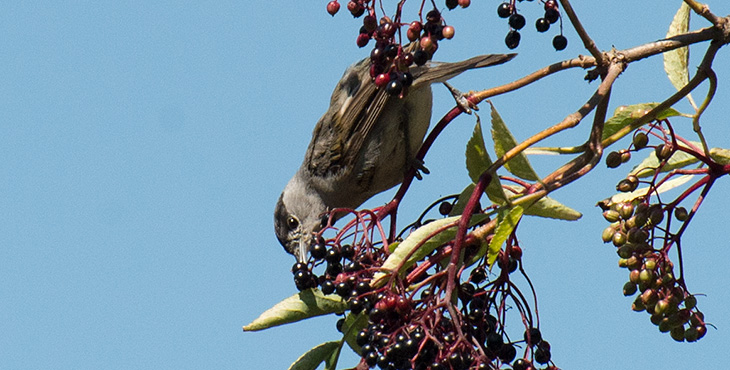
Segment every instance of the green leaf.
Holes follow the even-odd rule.
[[[652,102],[654,103],[645,103],[628,106],[621,106],[616,109],[613,116],[605,122],[602,139],[606,139],[626,126],[630,125],[632,122],[648,113],[651,110],[661,103]],[[661,120],[669,117],[680,116],[681,113],[670,107],[658,114],[657,119]]]
[[[243,331],[257,331],[284,324],[295,322],[312,317],[335,313],[341,313],[345,311],[347,307],[346,302],[340,297],[334,294],[329,295],[325,295],[317,289],[308,289],[285,299],[263,313],[251,323],[243,327]]]
[[[491,267],[496,260],[503,244],[516,227],[523,214],[523,208],[520,206],[516,206],[509,209],[505,209],[500,212],[497,226],[493,237],[489,244],[488,257],[488,265]]]
[[[455,216],[436,220],[420,227],[409,235],[405,240],[401,242],[393,253],[386,259],[381,268],[384,271],[394,271],[404,260],[406,261],[398,272],[401,273],[425,257],[438,247],[451,240],[455,237],[458,227],[458,222],[461,216]],[[377,288],[384,284],[390,273],[380,271],[376,273],[371,282],[371,286]],[[476,214],[470,218],[469,228],[488,218],[486,214]],[[419,244],[438,230],[447,226],[452,225],[425,241],[419,248]],[[411,253],[417,246],[418,249]]]
[[[356,315],[350,314],[346,315],[345,321],[343,325],[342,332],[345,333],[343,338],[350,347],[354,351],[360,355],[361,347],[357,344],[356,339],[357,334],[368,325],[368,317],[365,313],[361,313]]]
[[[730,150],[726,149],[718,148],[711,148],[709,152],[712,159],[716,161],[718,163],[722,165],[725,165],[730,164]]]
[[[287,370],[316,370],[321,363],[331,358],[334,353],[339,352],[340,346],[340,341],[329,341],[321,344],[311,349],[297,359]]]
[[[524,210],[524,214],[529,215],[547,218],[572,221],[580,219],[583,215],[581,213],[549,197],[544,197],[532,204]],[[517,199],[523,195],[517,194],[519,189],[514,186],[506,186],[508,197],[513,202]]]
[[[492,136],[496,154],[499,158],[518,144],[492,103],[489,102],[491,108]],[[520,178],[531,181],[536,181],[540,178],[534,170],[525,154],[521,153],[516,156],[503,165],[509,172]]]
[[[686,167],[699,161],[695,156],[678,150],[669,158],[666,164],[662,168],[660,172],[668,172],[677,169]],[[652,150],[649,154],[643,161],[633,168],[629,174],[642,178],[653,176],[657,167],[658,167],[660,162],[656,156],[655,152]],[[691,143],[697,147],[701,147],[701,143],[697,142],[693,142]],[[679,142],[680,146],[687,146]]]
[[[473,134],[467,144],[466,153],[466,166],[470,177],[474,183],[478,182],[479,178],[493,163],[490,158],[485,146],[479,117],[477,115],[477,122],[475,126]],[[487,195],[492,202],[502,205],[506,203],[506,198],[500,184],[498,176],[493,171],[491,180],[486,189]]]
[[[668,51],[663,54],[664,66],[665,71],[670,81],[678,91],[689,83],[689,72],[688,68],[689,56],[689,48],[687,46]],[[681,34],[687,33],[689,29],[690,11],[690,7],[683,1],[680,7],[674,17],[665,38],[669,38]],[[689,94],[687,96],[693,106],[695,106],[694,102]]]
[[[554,199],[549,197],[543,197],[524,211],[525,215],[529,215],[562,220],[573,221],[580,219],[583,215],[578,211],[566,206]]]
[[[642,187],[644,188],[637,189],[632,192],[626,193],[620,193],[616,194],[609,199],[611,204],[623,202],[631,201],[637,198],[646,196],[649,190],[649,187]],[[694,175],[683,175],[666,181],[659,186],[653,194],[660,194],[667,191],[675,188],[684,184],[690,180]]]

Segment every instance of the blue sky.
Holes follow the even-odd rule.
[[[314,124],[327,107],[332,88],[348,65],[370,53],[354,45],[359,22],[344,12],[333,18],[325,12],[326,1],[296,2],[231,1],[207,2],[22,2],[0,5],[0,318],[0,369],[284,369],[309,347],[337,338],[333,316],[255,333],[243,333],[241,328],[264,310],[296,291],[289,270],[294,260],[279,247],[272,230],[272,212],[280,191],[299,165]],[[708,320],[718,326],[697,344],[677,344],[650,324],[647,315],[630,312],[631,300],[620,293],[627,274],[617,267],[614,249],[599,242],[604,223],[594,202],[610,195],[622,172],[602,167],[554,197],[585,214],[578,223],[526,219],[520,235],[527,269],[538,291],[543,336],[552,343],[554,361],[563,368],[617,369],[659,367],[669,369],[708,368],[726,363],[722,355],[730,343],[728,279],[724,266],[730,255],[724,217],[730,204],[727,178],[717,184],[685,238],[685,267],[692,292],[707,294],[698,301]],[[492,101],[519,140],[556,122],[579,107],[597,85],[583,82],[583,71],[573,69]],[[662,38],[679,1],[604,2],[598,7],[573,5],[601,49],[625,48]],[[400,220],[417,214],[432,199],[461,190],[468,182],[463,155],[475,119],[462,116],[449,127],[425,161],[432,173],[412,188]],[[568,50],[555,53],[550,43],[555,30],[540,35],[530,27],[542,11],[537,3],[518,4],[529,21],[516,59],[505,66],[467,74],[452,81],[461,90],[480,89],[502,84],[550,63],[586,53],[567,23]],[[446,13],[446,20],[456,28],[456,38],[440,45],[437,60],[458,60],[478,54],[508,52],[502,41],[509,27],[495,15],[499,1],[474,1],[471,8]],[[662,99],[675,91],[663,73],[660,57],[632,64],[617,82],[610,107]],[[715,101],[702,120],[710,145],[730,147],[728,117],[730,57],[724,47],[714,65],[721,80]],[[589,127],[583,125],[549,143],[572,146],[583,141]],[[435,117],[453,104],[444,88],[435,87]],[[535,158],[533,164],[542,176],[558,165],[560,158]],[[730,13],[721,0],[709,3],[718,14]],[[700,61],[701,47],[692,49],[692,70]],[[390,191],[367,204],[375,207],[389,199]],[[677,120],[675,125],[688,134],[689,120]],[[703,20],[693,19],[692,28],[705,27]],[[342,365],[356,364],[350,354]],[[683,101],[677,108],[690,111]]]

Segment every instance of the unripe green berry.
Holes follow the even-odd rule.
[[[658,326],[664,318],[664,316],[663,315],[653,314],[652,316],[651,314],[650,320],[654,325]]]
[[[664,213],[660,205],[656,205],[651,207],[649,211],[649,220],[651,224],[655,226],[659,224],[663,221]]]
[[[689,215],[687,211],[684,207],[679,207],[675,208],[674,213],[676,219],[682,222],[686,221],[688,219]]]
[[[633,175],[629,175],[626,179],[621,180],[617,185],[615,190],[622,192],[630,192],[636,189],[639,183],[638,179],[637,177]]]
[[[621,158],[621,154],[615,151],[613,151],[607,154],[605,162],[608,168],[616,168],[621,165],[622,161]]]
[[[644,148],[648,143],[649,139],[646,133],[640,132],[634,136],[633,141],[634,148],[638,150]]]
[[[683,326],[675,326],[677,327],[673,327],[670,331],[670,335],[675,341],[679,342],[683,342],[684,340],[685,330]]]
[[[658,326],[660,331],[660,332],[664,333],[669,332],[672,328],[673,327],[669,324],[669,320],[666,318],[664,318],[660,323]]]
[[[625,244],[627,240],[626,234],[620,231],[616,231],[613,236],[613,240],[612,238],[613,244],[617,247],[619,247]]]
[[[654,275],[652,271],[645,269],[644,269],[640,271],[639,281],[644,283],[648,283],[652,281],[654,279]]]
[[[632,310],[636,312],[640,312],[645,310],[645,305],[642,303],[641,298],[639,295],[632,304]]]
[[[628,219],[632,216],[634,211],[634,207],[632,203],[628,202],[622,204],[618,211],[619,215],[624,219]]]
[[[625,244],[617,249],[617,253],[621,259],[626,259],[630,258],[631,255],[633,250],[632,245],[628,244]]]
[[[639,283],[640,279],[640,271],[638,270],[631,270],[629,276],[629,280],[630,282],[635,284]]]
[[[656,292],[652,289],[648,289],[642,293],[640,297],[643,304],[644,302],[645,306],[653,306],[658,301],[658,297]]]
[[[664,299],[660,299],[655,305],[655,314],[661,315],[667,312],[668,309],[670,305],[668,301]]]
[[[655,154],[657,158],[661,161],[668,159],[671,155],[672,154],[672,150],[671,145],[663,144],[661,144],[655,148]]]
[[[668,315],[668,319],[672,327],[675,327],[684,325],[688,320],[688,316],[686,320],[685,319],[685,315],[681,313],[677,312]]]
[[[632,256],[628,259],[627,264],[628,262],[628,267],[633,270],[638,270],[641,266],[643,263],[642,259],[636,256]]]
[[[602,239],[604,243],[607,243],[613,240],[613,236],[616,231],[612,226],[608,226],[602,233]]]
[[[691,295],[690,295],[685,298],[684,303],[685,307],[690,310],[694,308],[696,305],[697,301],[695,296]]]
[[[607,221],[612,223],[617,221],[620,219],[620,215],[618,211],[614,210],[608,210],[604,212],[603,211],[603,216]]]
[[[637,287],[635,283],[631,282],[627,282],[623,287],[623,292],[624,296],[630,296],[636,293],[637,291]]]
[[[625,150],[624,150],[620,152],[621,163],[625,163],[629,161],[631,158],[631,154],[629,151]]]
[[[653,259],[647,259],[645,262],[645,269],[652,271],[656,268],[656,261]]]
[[[686,329],[684,333],[684,337],[687,342],[694,342],[699,339],[699,335],[698,331],[696,327],[690,327]]]

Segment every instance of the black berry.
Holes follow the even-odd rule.
[[[512,13],[512,8],[508,2],[504,2],[506,3],[499,4],[497,12],[499,17],[504,18],[508,18]]]
[[[558,51],[564,50],[567,46],[568,41],[567,40],[563,35],[559,35],[555,36],[552,42],[555,49]]]
[[[521,36],[519,32],[515,30],[510,30],[507,35],[505,39],[505,43],[508,48],[511,49],[515,49],[519,44]]]
[[[551,9],[546,9],[544,17],[547,20],[552,24],[557,22],[559,20],[560,16],[559,12],[557,9],[549,8]]]
[[[522,29],[525,26],[526,22],[525,17],[520,14],[515,13],[510,16],[508,22],[510,26],[511,27],[516,30]]]
[[[538,18],[536,22],[536,28],[538,32],[546,32],[548,29],[549,31],[550,23],[547,19],[543,18]]]
[[[386,92],[387,92],[391,95],[395,96],[400,94],[403,90],[403,86],[401,82],[397,80],[393,80],[388,83],[386,87]]]

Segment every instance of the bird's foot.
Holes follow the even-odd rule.
[[[418,180],[422,180],[423,178],[422,173],[427,175],[431,173],[430,172],[425,166],[423,161],[419,159],[413,159],[412,161],[412,165],[415,170],[416,170],[414,175]]]

